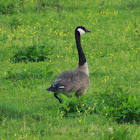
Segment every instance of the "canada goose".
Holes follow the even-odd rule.
[[[50,91],[54,92],[54,96],[58,99],[61,104],[62,102],[62,100],[57,96],[60,92],[61,93],[67,96],[67,97],[71,97],[74,92],[76,92],[75,96],[76,95],[79,99],[79,96],[83,94],[89,85],[89,75],[88,66],[86,60],[86,58],[81,46],[80,37],[83,34],[91,31],[85,30],[87,29],[82,26],[78,26],[75,30],[75,36],[76,42],[79,58],[79,63],[77,68],[73,70],[62,72],[55,80],[52,84],[47,90]]]

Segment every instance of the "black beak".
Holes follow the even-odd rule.
[[[86,32],[90,32],[92,31],[86,30]]]

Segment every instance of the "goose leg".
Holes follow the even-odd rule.
[[[54,93],[54,97],[58,99],[61,104],[62,102],[62,98],[61,100],[58,96],[57,97],[58,93]]]
[[[78,100],[80,95],[79,93],[79,90],[78,90],[75,95],[77,98]]]

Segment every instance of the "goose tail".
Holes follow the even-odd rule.
[[[45,90],[50,91],[54,92],[54,88],[52,87],[50,87]]]

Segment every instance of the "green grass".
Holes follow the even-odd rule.
[[[22,139],[26,140],[51,139],[70,139],[75,140],[79,139],[104,140],[140,140],[140,128],[139,124],[140,120],[140,71],[139,73],[140,65],[140,17],[139,19],[140,4],[139,0],[129,0],[125,1],[121,0],[96,0],[84,1],[78,0],[74,1],[56,0],[49,2],[45,0],[19,1],[14,0],[8,1],[3,0],[0,4],[0,93],[0,140],[9,140]],[[78,63],[78,59],[74,35],[74,29],[80,25],[84,26],[92,32],[82,36],[82,45],[88,62],[90,74],[90,85],[85,94],[81,96],[79,101],[75,97],[68,98],[60,94],[64,101],[64,105],[60,105],[51,92],[45,91],[50,85],[59,73],[76,67]],[[13,56],[19,52],[27,50],[32,46],[44,46],[49,53],[46,57],[45,61],[37,62],[24,62],[14,63]]]

